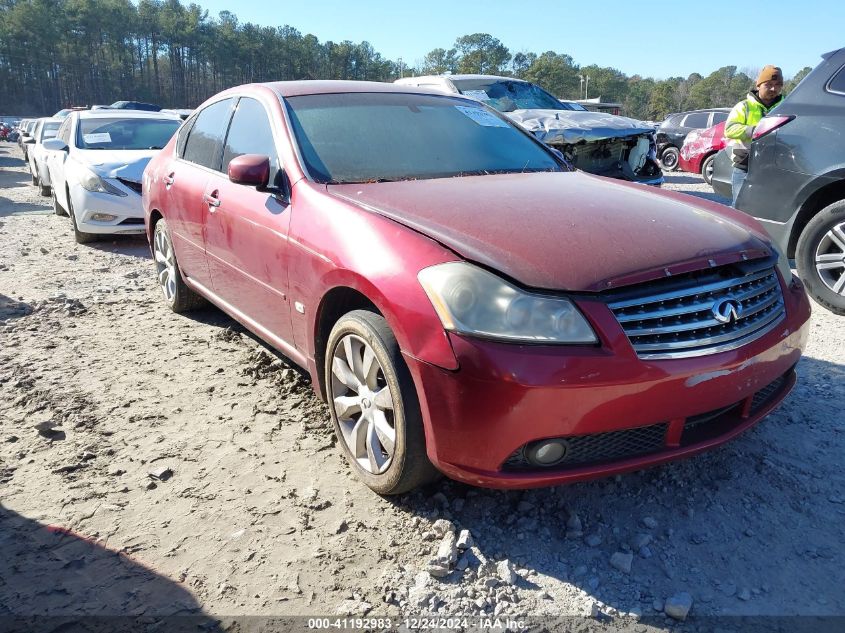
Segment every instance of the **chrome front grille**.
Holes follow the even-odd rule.
[[[783,296],[776,272],[772,267],[746,272],[730,267],[718,269],[643,284],[638,288],[625,290],[610,299],[609,305],[639,357],[645,359],[669,359],[706,355],[734,349],[759,338],[774,328],[785,316]]]

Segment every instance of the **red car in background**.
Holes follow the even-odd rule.
[[[713,161],[717,152],[725,147],[726,141],[724,134],[725,121],[700,131],[692,131],[687,136],[680,152],[679,167],[683,171],[701,174],[707,184],[711,184],[713,169]]]

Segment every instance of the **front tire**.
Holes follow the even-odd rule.
[[[677,147],[671,146],[665,149],[662,154],[660,160],[663,171],[673,171],[677,169],[679,161],[679,151]]]
[[[76,243],[83,244],[91,243],[97,241],[99,237],[95,234],[85,233],[79,230],[74,211],[71,198],[69,191],[67,196],[68,208],[68,214],[71,218],[74,232],[74,236]]]
[[[166,303],[173,312],[178,313],[186,312],[202,306],[206,302],[185,284],[175,253],[169,228],[164,218],[160,218],[155,225],[153,235],[153,252],[159,286],[160,286]]]
[[[56,194],[55,189],[53,189],[51,197],[52,201],[52,204],[55,215],[60,216],[68,216],[68,212],[59,204]]]
[[[383,316],[364,310],[355,310],[342,317],[333,327],[326,350],[324,372],[328,402],[335,431],[344,454],[358,477],[375,492],[382,495],[402,494],[436,479],[440,475],[427,458],[422,418],[416,389],[395,337]]]
[[[804,283],[808,293],[818,303],[837,315],[845,315],[845,199],[825,207],[806,225],[798,240],[796,254],[796,262],[799,274]]]

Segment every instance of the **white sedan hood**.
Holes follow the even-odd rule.
[[[150,159],[161,150],[80,150],[78,155],[82,162],[101,177],[118,178],[141,183],[143,172]]]
[[[548,144],[574,144],[582,141],[591,142],[614,138],[621,138],[654,132],[654,128],[640,121],[626,117],[597,112],[542,109],[520,109],[504,114],[531,132],[541,141]]]

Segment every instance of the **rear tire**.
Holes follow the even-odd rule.
[[[845,200],[841,200],[824,208],[806,225],[799,238],[796,251],[796,262],[799,274],[804,283],[808,293],[815,301],[837,315],[845,315]]]
[[[704,180],[707,184],[712,186],[713,167],[713,163],[715,158],[715,154],[711,154],[704,159],[701,164],[701,174]]]
[[[40,194],[43,197],[50,197],[52,188],[51,187],[51,186],[44,185],[39,182]]]
[[[427,457],[424,429],[416,388],[393,333],[382,316],[366,310],[356,310],[346,314],[333,327],[325,353],[324,374],[329,408],[338,443],[355,473],[373,491],[382,495],[402,494],[434,480],[440,475]]]
[[[679,149],[673,146],[669,146],[662,152],[660,160],[663,171],[673,171],[677,169],[679,161]]]
[[[197,294],[185,284],[175,253],[169,228],[163,217],[156,222],[153,232],[153,253],[157,279],[162,291],[164,299],[170,309],[176,313],[182,313],[198,308],[205,304],[205,300]]]

